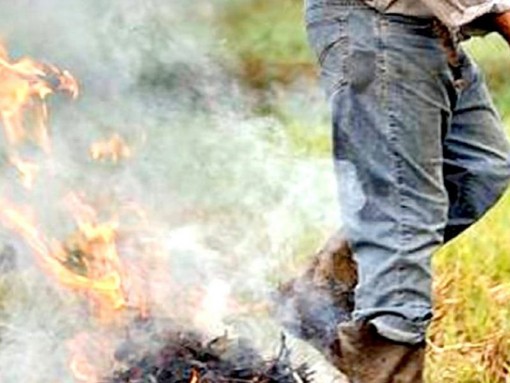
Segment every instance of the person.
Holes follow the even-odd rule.
[[[342,229],[320,253],[304,276],[291,281],[280,289],[283,305],[294,310],[294,319],[286,323],[326,354],[352,383],[422,383],[426,331],[432,317],[431,290],[431,255],[444,243],[454,238],[473,224],[501,197],[510,181],[510,147],[501,122],[478,67],[460,46],[460,41],[476,31],[497,31],[510,43],[510,1],[451,0],[306,0],[306,23],[309,41],[320,67],[320,77],[331,107],[333,131],[334,156],[342,218]]]

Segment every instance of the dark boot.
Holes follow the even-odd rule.
[[[375,326],[368,324],[357,324],[350,322],[339,325],[338,330],[338,339],[335,343],[332,360],[336,367],[346,375],[351,383],[422,383],[425,351],[425,344],[411,345],[395,342],[383,337],[377,333]]]
[[[327,354],[330,346],[337,338],[337,327],[339,323],[350,320],[351,313],[354,307],[354,288],[357,283],[357,268],[350,249],[339,231],[330,238],[322,249],[314,255],[311,264],[300,277],[291,280],[279,287],[276,299],[276,315],[286,329],[300,338],[309,342],[322,352]]]

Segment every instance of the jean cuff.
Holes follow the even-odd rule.
[[[384,337],[397,342],[409,344],[417,344],[425,342],[426,330],[426,325],[423,323],[414,323],[400,317],[392,315],[385,315],[370,320],[370,323],[376,327],[378,333]]]

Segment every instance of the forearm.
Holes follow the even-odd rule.
[[[510,11],[507,11],[507,12],[496,14],[493,19],[494,29],[497,32],[510,44]]]

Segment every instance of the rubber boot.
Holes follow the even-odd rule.
[[[302,275],[280,286],[275,301],[276,317],[288,331],[300,338],[309,342],[324,354],[328,354],[330,346],[337,338],[337,327],[339,323],[349,321],[354,307],[354,289],[357,283],[357,268],[350,249],[347,243],[343,238],[341,232],[336,232],[313,257],[311,263]]]
[[[338,339],[335,344],[331,361],[342,372],[348,377],[350,383],[423,383],[423,376],[425,349],[425,343],[412,345],[394,342],[380,335],[371,323],[359,324],[348,322],[338,326]]]

